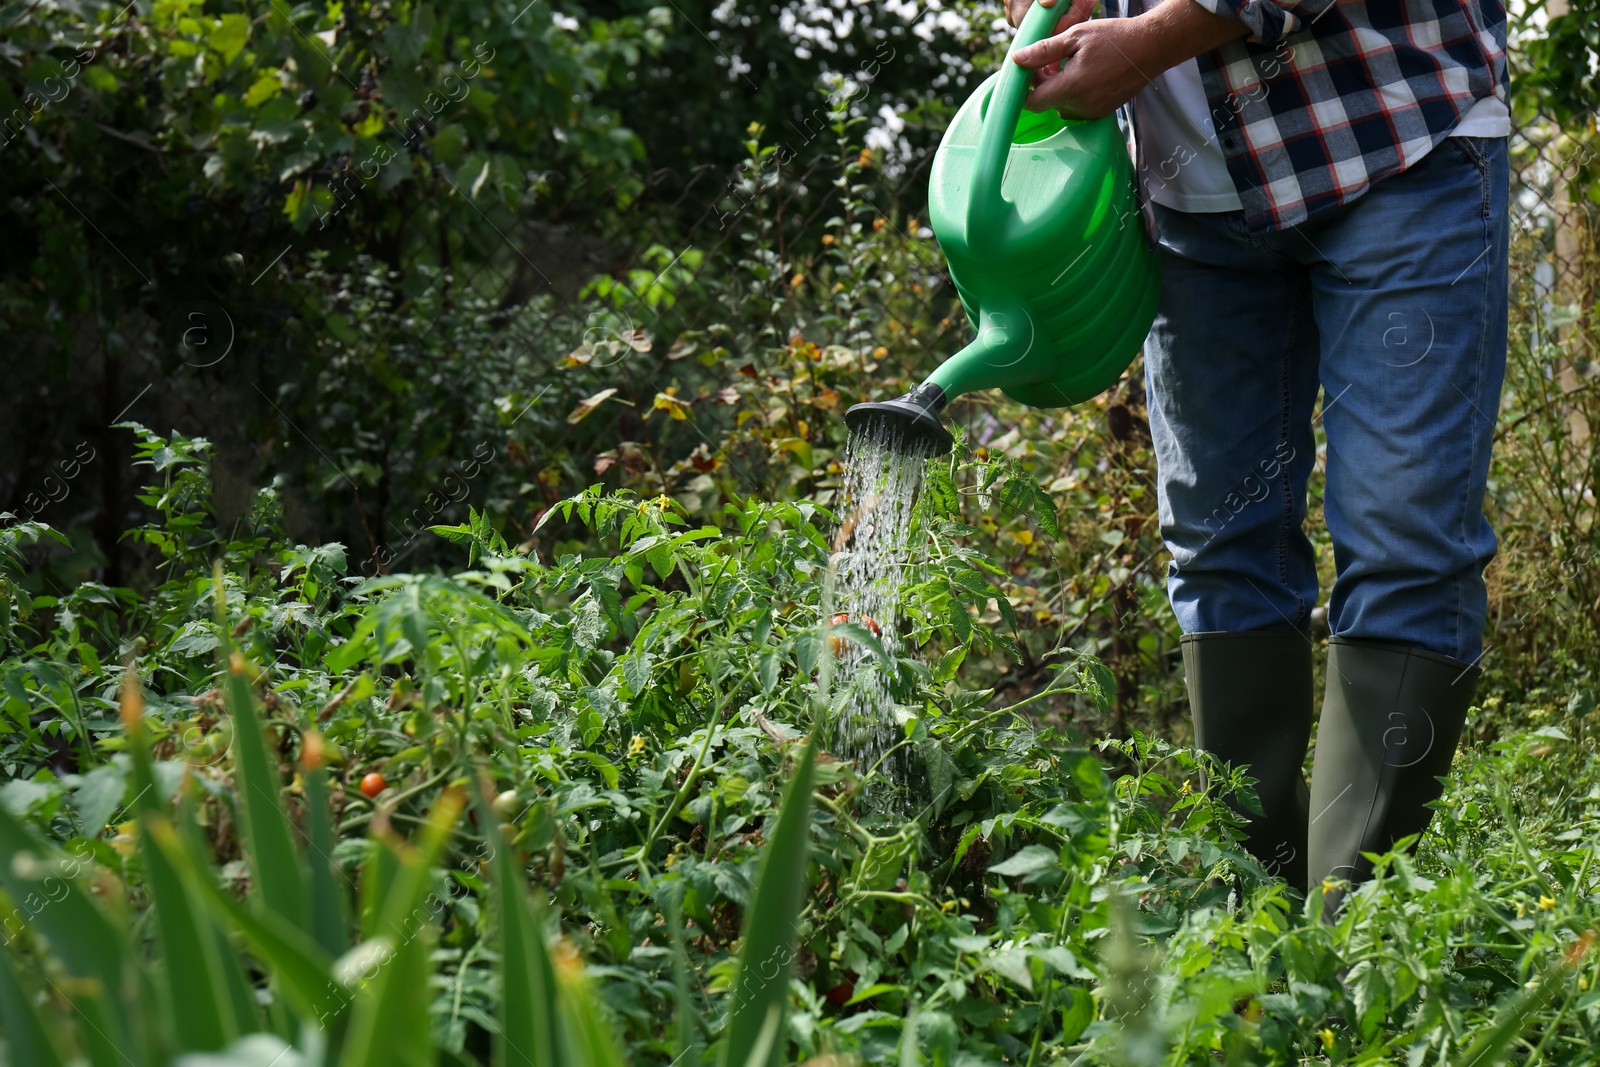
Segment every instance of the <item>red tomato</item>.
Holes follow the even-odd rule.
[[[844,639],[829,632],[827,636],[827,643],[829,650],[835,658],[841,657],[847,649],[847,643]],[[837,626],[842,625],[850,620],[848,614],[842,612],[834,614],[831,620],[831,626]]]
[[[382,774],[377,772],[371,772],[363,777],[360,784],[360,789],[363,795],[369,798],[374,798],[384,791],[387,786],[386,780]]]
[[[849,644],[845,639],[829,634],[828,639],[829,649],[835,657],[843,656]],[[863,615],[854,620],[864,625],[875,637],[881,637],[882,629],[878,622],[871,616]],[[848,613],[840,612],[832,616],[831,625],[838,626],[851,622],[852,618]]]

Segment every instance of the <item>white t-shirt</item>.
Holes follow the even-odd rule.
[[[1216,136],[1196,59],[1192,59],[1163,72],[1134,98],[1135,127],[1144,159],[1140,178],[1148,198],[1169,208],[1194,213],[1230,211],[1243,209]],[[1498,96],[1481,99],[1472,106],[1449,136],[1504,137],[1510,134],[1509,109]]]

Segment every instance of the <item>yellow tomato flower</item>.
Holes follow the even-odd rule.
[[[1325,1028],[1319,1031],[1319,1036],[1326,1051],[1331,1052],[1334,1046],[1335,1036],[1334,1032],[1329,1028]]]
[[[1541,895],[1539,899],[1539,905],[1542,910],[1553,910],[1556,906],[1556,900],[1552,897]]]

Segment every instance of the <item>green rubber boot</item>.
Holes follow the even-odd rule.
[[[1284,877],[1296,890],[1304,885],[1307,871],[1306,839],[1308,792],[1301,769],[1310,738],[1313,699],[1312,646],[1305,634],[1290,632],[1211,632],[1184,635],[1181,642],[1197,746],[1236,766],[1249,764],[1248,774],[1258,780],[1256,788],[1262,811],[1260,817],[1246,812],[1229,796],[1229,803],[1251,820],[1245,846],[1273,875]]]
[[[1443,792],[1439,777],[1447,775],[1480,674],[1475,666],[1400,643],[1335,637],[1330,640],[1327,682],[1314,760],[1309,831],[1309,871],[1312,887],[1328,879],[1355,883],[1371,877],[1372,865],[1360,853],[1385,853],[1401,838],[1424,831],[1432,815],[1427,805]],[[1337,912],[1344,891],[1331,888],[1324,897],[1324,918],[1330,921]]]

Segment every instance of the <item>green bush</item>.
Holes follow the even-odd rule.
[[[547,517],[588,532],[556,559],[514,551],[480,513],[435,531],[465,551],[468,569],[453,575],[353,576],[342,547],[289,544],[268,491],[231,538],[209,513],[206,443],[139,430],[157,521],[134,534],[161,556],[166,579],[148,595],[84,587],[66,598],[29,594],[23,549],[44,527],[7,529],[3,864],[8,961],[0,1012],[12,1061],[307,1063],[775,1062],[835,1057],[867,1063],[1086,1062],[1490,1062],[1517,1043],[1534,1062],[1593,1063],[1596,809],[1586,787],[1600,769],[1586,735],[1545,727],[1462,758],[1420,856],[1392,858],[1331,927],[1313,920],[1321,906],[1268,877],[1235,843],[1236,817],[1215,797],[1247,780],[1192,752],[1142,737],[1087,747],[956,681],[961,659],[1014,647],[1009,625],[984,619],[999,593],[996,562],[959,543],[973,531],[940,513],[952,464],[934,472],[918,522],[930,548],[911,557],[903,651],[890,654],[865,626],[831,623],[829,513],[813,504],[730,503],[716,524],[690,522],[670,499],[585,490]],[[852,671],[888,671],[900,761],[850,762],[811,748]],[[1106,705],[1114,689],[1096,660],[1063,656],[1046,691]],[[980,479],[991,507],[1038,508],[1030,482]]]

